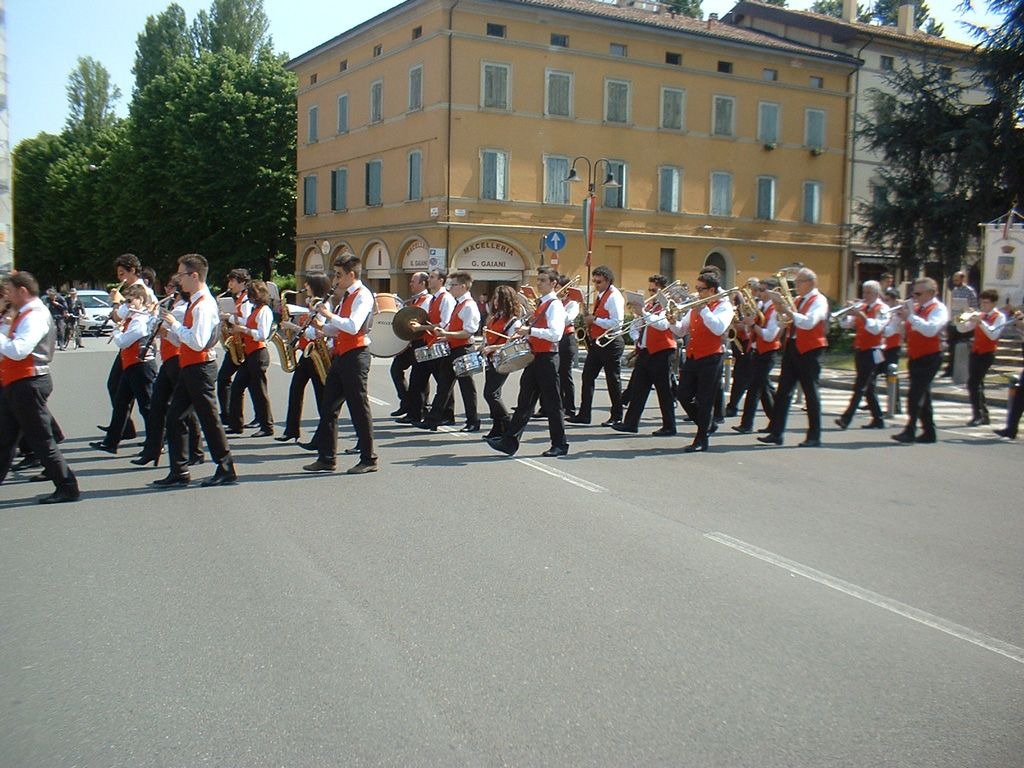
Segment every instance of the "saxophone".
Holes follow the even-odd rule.
[[[282,369],[287,373],[293,373],[297,366],[297,363],[294,344],[292,338],[296,333],[293,331],[285,331],[284,337],[280,334],[280,324],[278,328],[271,336],[270,340],[278,350],[280,356]],[[281,322],[290,322],[290,316],[287,301],[282,300],[281,309]]]
[[[310,359],[314,367],[317,377],[321,384],[325,384],[330,366],[331,362],[331,354],[325,339],[319,337],[307,347],[306,354]]]

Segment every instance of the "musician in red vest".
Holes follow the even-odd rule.
[[[316,311],[325,319],[324,332],[334,339],[331,366],[325,383],[320,424],[317,430],[318,456],[316,461],[302,468],[308,472],[335,471],[338,436],[338,417],[342,404],[346,403],[356,433],[360,459],[358,463],[347,470],[347,474],[364,474],[378,471],[378,460],[374,448],[373,426],[367,386],[370,361],[368,329],[374,306],[374,298],[371,292],[361,281],[361,260],[352,253],[344,253],[335,260],[336,295],[340,302],[336,313],[323,304]]]
[[[307,348],[315,339],[316,329],[314,325],[314,319],[305,314],[298,323],[293,321],[281,321],[280,326],[283,330],[302,334],[295,342],[296,364],[289,387],[289,394],[284,434],[274,440],[280,442],[299,441],[301,434],[300,426],[305,391],[307,384],[312,383],[318,416],[321,411],[323,384],[317,374],[313,361],[305,352]],[[305,293],[307,302],[313,299],[324,300],[331,291],[331,283],[328,277],[321,273],[308,273],[305,277]],[[307,320],[311,321],[308,327],[303,328]]]
[[[979,293],[980,312],[963,322],[957,322],[957,329],[961,334],[973,333],[972,347],[969,362],[968,390],[972,409],[972,418],[967,425],[971,427],[991,424],[984,391],[984,378],[994,361],[997,345],[1006,323],[1006,317],[997,307],[999,297],[997,291],[989,289]]]
[[[205,487],[234,484],[238,479],[223,426],[218,415],[218,403],[216,397],[216,345],[220,339],[218,306],[206,283],[209,265],[206,258],[199,254],[186,254],[178,259],[177,279],[182,289],[190,298],[183,318],[180,322],[170,310],[162,309],[160,315],[168,329],[179,341],[179,376],[168,408],[167,425],[170,471],[165,478],[152,482],[155,487],[165,488],[187,486],[191,480],[188,470],[187,419],[193,410],[198,419],[216,468],[214,475],[201,483]]]
[[[0,318],[0,486],[4,481],[15,457],[19,436],[23,436],[33,454],[44,467],[44,476],[56,485],[53,493],[37,500],[46,504],[76,501],[80,496],[77,479],[66,463],[53,437],[52,418],[46,403],[53,389],[49,368],[56,342],[56,332],[50,312],[39,298],[38,282],[29,272],[20,271],[8,276],[3,295],[15,314],[8,325]]]
[[[398,354],[393,360],[390,367],[390,373],[398,399],[399,407],[389,414],[397,418],[404,415],[408,412],[407,400],[409,396],[409,390],[405,377],[405,371],[415,366],[415,349],[423,346],[423,339],[414,339],[405,350]],[[426,309],[431,297],[427,289],[427,272],[415,272],[409,279],[410,298],[404,306],[414,306]],[[419,410],[422,412],[424,405],[421,401]]]
[[[776,291],[779,286],[776,278],[769,277],[759,281],[757,295],[760,302],[761,316],[752,315],[742,318],[753,344],[750,354],[751,359],[750,382],[747,389],[740,424],[731,428],[742,435],[752,432],[759,401],[763,410],[770,421],[774,406],[775,390],[769,378],[775,363],[776,354],[781,346],[777,311],[769,296],[769,292]],[[770,432],[770,426],[761,431]]]
[[[237,268],[230,271],[227,276],[227,287],[234,299],[235,308],[233,313],[220,312],[220,320],[227,324],[243,325],[254,307],[247,292],[251,278],[248,269]],[[221,421],[227,427],[230,423],[230,389],[233,378],[241,366],[236,365],[226,350],[217,376],[217,394],[220,410]]]
[[[608,266],[599,266],[593,270],[592,281],[596,294],[592,311],[583,318],[588,330],[588,351],[582,374],[582,386],[580,407],[576,415],[565,420],[571,424],[591,424],[592,406],[597,376],[603,369],[611,405],[610,418],[601,426],[611,426],[622,421],[622,403],[621,362],[625,341],[621,336],[602,348],[593,342],[607,331],[621,328],[625,311],[624,299],[618,288],[613,285],[615,275]]]
[[[528,323],[516,329],[515,336],[527,338],[535,359],[522,371],[517,405],[510,424],[503,435],[486,439],[493,449],[511,456],[518,452],[521,437],[539,399],[547,419],[551,446],[542,455],[546,457],[560,457],[568,454],[558,382],[558,344],[564,331],[565,321],[565,309],[556,294],[558,275],[554,269],[541,267],[538,271],[537,280],[538,305]]]
[[[806,268],[800,268],[795,277],[796,295],[795,308],[788,307],[776,299],[776,308],[786,328],[786,338],[779,381],[770,426],[772,431],[757,440],[763,443],[782,445],[786,422],[793,392],[798,382],[804,394],[808,418],[808,431],[800,447],[821,447],[821,404],[818,384],[821,366],[821,358],[827,346],[827,327],[829,319],[828,299],[816,289],[816,273]]]
[[[891,438],[901,443],[935,443],[937,439],[931,402],[930,387],[942,364],[941,337],[949,319],[948,309],[936,297],[938,287],[932,278],[919,278],[913,283],[911,303],[901,304],[893,314],[890,324],[905,323],[908,360],[909,388],[907,395],[907,406],[908,420],[904,430]],[[922,426],[922,432],[915,435],[915,428],[919,419]]]
[[[154,347],[143,347],[151,331],[151,322],[156,320],[146,309],[147,293],[145,287],[139,282],[124,289],[122,293],[128,306],[124,312],[125,318],[113,332],[112,341],[119,350],[121,374],[110,424],[104,440],[89,442],[92,448],[113,454],[117,453],[119,443],[127,425],[132,401],[136,403],[149,433],[150,402],[153,386],[157,373]]]
[[[515,291],[509,285],[498,285],[494,291],[490,314],[488,315],[484,332],[484,343],[483,352],[488,361],[485,370],[483,392],[484,399],[488,406],[493,426],[484,439],[503,436],[511,420],[511,415],[502,399],[502,388],[509,374],[499,372],[494,366],[494,353],[507,343],[515,330],[520,324],[520,305]]]
[[[571,417],[576,415],[575,396],[575,385],[573,374],[577,362],[579,346],[576,334],[575,323],[581,312],[580,304],[576,299],[572,299],[567,291],[561,300],[566,314],[565,330],[558,346],[559,360],[559,381],[561,400],[563,412],[566,417]],[[567,276],[560,274],[558,278],[558,288],[564,288],[573,280]]]
[[[675,404],[671,386],[671,362],[676,353],[677,343],[666,313],[667,308],[655,299],[656,294],[668,284],[667,278],[659,273],[649,277],[648,292],[651,297],[645,304],[632,307],[635,317],[633,324],[637,333],[636,344],[637,356],[628,387],[631,392],[623,423],[611,426],[617,431],[637,434],[640,420],[652,387],[656,389],[662,420],[662,426],[652,434],[656,436],[671,436],[676,434]]]
[[[728,418],[737,416],[750,384],[755,354],[754,345],[754,335],[750,327],[744,320],[741,303],[738,294],[733,294],[733,300],[738,320],[735,324],[736,333],[732,345],[733,364],[731,386],[728,401],[725,406],[724,416]],[[760,281],[755,276],[746,280],[746,286],[755,297],[759,290]]]
[[[410,327],[414,330],[422,328],[426,330],[422,338],[424,346],[430,346],[438,340],[431,329],[447,325],[455,306],[455,299],[446,288],[447,272],[440,269],[433,269],[427,275],[427,289],[431,297],[424,306],[428,313],[427,322],[421,326],[413,322]],[[432,376],[439,385],[438,368],[436,359],[414,363],[410,377],[408,402],[404,403],[407,412],[396,420],[400,423],[415,424],[422,421],[428,402],[429,381]],[[450,398],[446,407],[444,423],[454,423],[453,402]]]
[[[836,419],[836,424],[843,430],[847,429],[852,421],[862,398],[866,398],[872,420],[861,427],[867,429],[881,429],[885,427],[883,416],[875,388],[875,380],[884,363],[884,334],[889,318],[889,309],[881,299],[881,284],[870,279],[862,284],[862,297],[840,320],[841,328],[854,330],[855,367],[856,373],[853,391],[848,406],[842,415]]]
[[[720,391],[723,359],[722,342],[734,317],[735,309],[728,297],[720,292],[720,284],[717,272],[706,271],[700,274],[695,283],[698,299],[711,300],[702,307],[688,311],[673,329],[675,334],[681,337],[689,334],[685,360],[679,376],[678,398],[684,410],[697,427],[697,433],[692,443],[683,450],[688,453],[708,451],[709,435],[717,430],[713,418],[714,405]]]
[[[447,324],[434,329],[433,333],[439,341],[447,341],[452,351],[449,355],[436,361],[438,384],[430,411],[416,427],[433,431],[445,420],[445,412],[453,395],[454,385],[458,383],[466,415],[466,425],[459,431],[475,433],[481,429],[474,376],[456,377],[453,365],[454,360],[472,351],[470,344],[473,335],[479,330],[481,321],[478,305],[470,293],[473,281],[471,274],[465,271],[454,271],[448,277],[450,295],[454,298],[455,304]]]
[[[264,281],[257,280],[251,282],[248,288],[248,297],[252,308],[244,323],[231,323],[230,330],[244,342],[245,359],[237,371],[231,384],[228,410],[229,420],[227,434],[243,434],[243,401],[246,390],[251,394],[259,430],[250,436],[255,438],[272,436],[274,432],[273,419],[267,384],[267,373],[270,363],[267,341],[272,333],[273,318],[268,287]]]

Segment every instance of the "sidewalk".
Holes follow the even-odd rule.
[[[958,386],[949,378],[935,378],[931,391],[933,399],[965,403],[969,403],[966,385]],[[823,367],[820,379],[820,387],[852,391],[856,372],[849,370]],[[1008,383],[1003,376],[987,377],[985,390],[986,400],[992,405],[1006,408],[1008,399]],[[900,372],[900,393],[905,396],[909,380],[905,372]],[[884,392],[885,378],[880,375],[876,386]],[[777,381],[777,373],[773,371],[773,379]]]

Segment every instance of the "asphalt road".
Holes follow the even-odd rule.
[[[493,453],[477,435],[420,432],[387,418],[395,400],[385,361],[370,371],[381,472],[359,477],[302,473],[311,456],[295,447],[246,437],[232,442],[242,482],[233,488],[154,491],[146,485],[167,471],[131,467],[131,446],[114,458],[87,447],[109,415],[104,383],[113,352],[91,339],[86,350],[57,355],[53,409],[70,437],[63,447],[85,491],[80,503],[41,508],[33,500],[44,488],[13,475],[0,491],[0,766],[752,766],[1024,767],[1024,523],[1020,505],[1022,444],[998,441],[985,429],[966,429],[967,406],[942,405],[939,445],[900,447],[878,432],[828,430],[822,450],[796,448],[805,419],[794,409],[786,448],[768,448],[726,429],[708,454],[683,455],[692,429],[668,440],[645,435],[658,426],[653,396],[640,436],[625,436],[597,426],[569,428],[570,456],[545,460],[546,428],[532,424],[516,460]],[[287,378],[275,365],[271,381],[275,415],[284,418]],[[828,395],[825,411],[837,414],[848,394]],[[510,380],[505,401],[514,402],[517,385]],[[306,435],[316,423],[308,402]]]

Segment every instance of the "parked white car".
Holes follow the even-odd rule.
[[[113,325],[108,319],[111,308],[108,292],[97,290],[78,290],[77,294],[85,309],[85,316],[82,322],[82,335],[102,335],[112,333]]]

